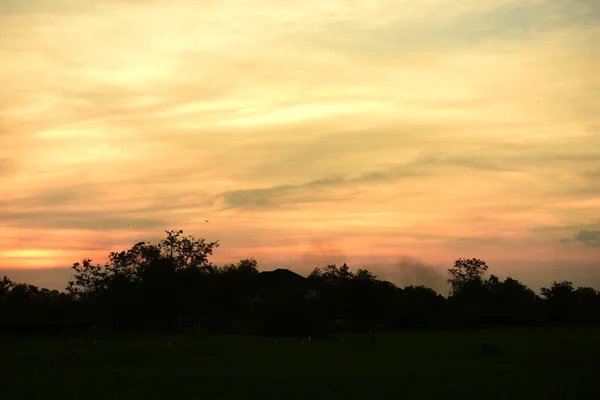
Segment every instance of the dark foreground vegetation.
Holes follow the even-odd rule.
[[[390,282],[380,280],[366,269],[351,271],[347,265],[317,268],[306,278],[286,269],[259,273],[256,260],[246,259],[234,264],[218,267],[207,260],[219,243],[182,235],[183,231],[168,231],[165,239],[156,244],[141,242],[126,251],[111,253],[106,265],[95,265],[89,258],[74,264],[74,278],[63,293],[24,284],[15,284],[6,277],[0,281],[0,333],[67,334],[106,332],[188,333],[192,332],[260,334],[270,336],[324,337],[334,333],[386,332],[410,329],[506,327],[511,326],[600,326],[600,293],[589,287],[576,288],[569,282],[555,282],[548,288],[542,288],[540,297],[518,281],[509,277],[503,281],[493,275],[487,276],[487,265],[480,259],[458,259],[449,271],[450,295],[445,297],[424,286],[399,288]]]
[[[441,399],[587,399],[598,398],[597,374],[600,355],[600,328],[511,328],[511,329],[410,331],[377,335],[374,342],[366,335],[334,335],[318,340],[253,336],[209,335],[90,334],[84,337],[4,337],[1,372],[2,398],[11,399],[278,399]]]
[[[166,239],[156,244],[141,242],[126,251],[111,254],[106,265],[94,265],[89,258],[73,265],[74,278],[63,293],[15,283],[5,277],[0,283],[0,333],[4,333],[0,370],[1,398],[119,399],[124,398],[166,399],[337,399],[403,398],[570,399],[597,397],[596,375],[600,356],[600,294],[592,288],[574,288],[570,282],[555,282],[538,295],[515,279],[487,276],[487,265],[480,259],[458,259],[448,271],[451,293],[447,298],[424,286],[399,288],[362,269],[353,272],[346,266],[329,265],[304,277],[285,269],[259,272],[254,259],[219,267],[207,261],[218,243],[182,236],[182,231],[168,231]]]

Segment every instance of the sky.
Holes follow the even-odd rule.
[[[170,228],[222,243],[211,260],[220,264],[254,256],[262,269],[290,268],[302,273],[333,263],[367,268],[397,284],[425,284],[439,289],[445,285],[445,272],[458,257],[485,259],[493,275],[515,277],[535,289],[563,279],[600,289],[600,60],[600,3],[595,0],[307,0],[302,2],[221,0],[173,1],[145,0],[2,0],[0,10],[0,274],[48,287],[64,288],[73,263],[87,257],[103,263],[110,251],[126,250],[138,241],[162,239]]]

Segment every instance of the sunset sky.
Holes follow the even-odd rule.
[[[486,259],[492,273],[504,277],[511,275],[536,289],[562,279],[600,289],[600,7],[598,0],[306,0],[302,1],[2,0],[0,4],[0,274],[44,286],[64,288],[71,264],[86,257],[102,263],[110,251],[124,250],[140,240],[159,240],[168,228],[222,242],[212,260],[220,264],[254,256],[264,270],[283,266],[305,273],[317,266],[347,262],[352,268],[365,267],[398,284],[424,283],[439,288],[445,279],[444,272],[458,256]]]

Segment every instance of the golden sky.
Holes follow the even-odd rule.
[[[139,240],[158,240],[166,229],[183,229],[185,233],[222,241],[213,261],[220,263],[254,256],[264,268],[289,267],[302,272],[332,262],[372,268],[379,276],[400,283],[441,272],[460,256],[486,259],[493,274],[516,277],[535,288],[563,278],[600,288],[600,28],[600,4],[595,0],[308,0],[304,1],[2,0],[0,6],[0,269],[31,269],[30,277],[45,273],[40,268],[65,267],[87,256],[101,263],[110,251],[127,249]],[[63,287],[64,277],[45,275],[43,284]]]

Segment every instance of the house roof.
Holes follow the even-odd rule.
[[[302,285],[306,284],[307,278],[287,269],[280,269],[282,268],[271,271],[263,271],[258,274],[256,282],[257,286],[265,288],[277,288]]]

